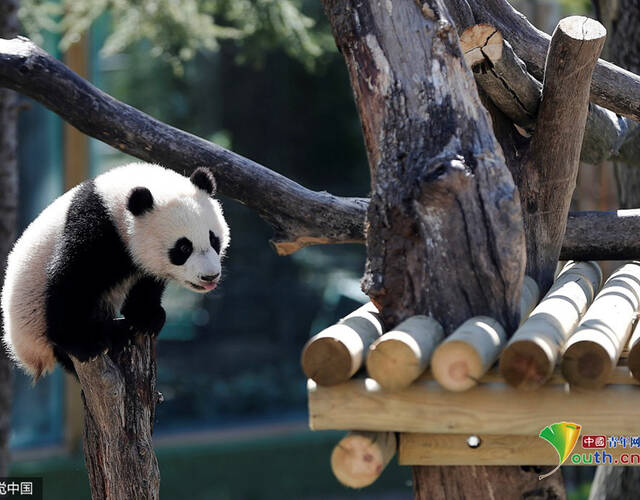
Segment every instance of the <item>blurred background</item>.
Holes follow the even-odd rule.
[[[168,319],[158,343],[159,388],[165,401],[158,407],[155,438],[162,479],[162,498],[221,499],[412,499],[411,470],[392,464],[373,486],[362,491],[348,490],[338,484],[329,470],[329,455],[342,433],[307,431],[306,384],[299,366],[300,349],[309,337],[365,301],[359,285],[365,258],[365,247],[355,245],[310,247],[288,257],[278,257],[269,245],[271,229],[249,210],[233,200],[221,198],[233,234],[221,288],[204,296],[171,287],[164,298]],[[144,0],[133,2],[23,0],[19,16],[25,33],[107,93],[167,123],[232,149],[310,188],[348,196],[368,196],[369,187],[368,165],[345,65],[336,49],[318,0]],[[82,415],[77,383],[59,370],[34,385],[21,372],[15,371],[11,438],[12,474],[44,475],[46,499],[90,498],[81,449]],[[87,138],[32,100],[21,97],[19,138],[20,205],[18,234],[52,200],[74,184],[133,159],[103,144]],[[582,171],[578,208],[612,208],[617,204],[610,166],[594,166]],[[590,1],[514,1],[540,29],[551,32],[559,19],[570,13],[589,13]],[[570,498],[584,498],[591,471],[572,472],[566,467]]]

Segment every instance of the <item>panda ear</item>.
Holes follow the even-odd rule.
[[[212,196],[216,193],[217,185],[214,177],[210,170],[204,167],[199,167],[194,171],[190,177],[191,182],[197,187]]]
[[[149,189],[144,187],[136,187],[131,192],[128,199],[127,206],[128,210],[135,216],[139,216],[153,209],[154,199]]]

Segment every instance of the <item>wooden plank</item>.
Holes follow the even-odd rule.
[[[457,393],[445,391],[432,378],[423,376],[409,388],[396,392],[385,391],[371,378],[358,378],[331,388],[318,387],[314,382],[309,384],[309,404],[310,426],[313,430],[329,429],[440,433],[536,435],[546,426],[557,421],[571,421],[583,425],[583,434],[640,435],[640,422],[637,417],[640,406],[640,390],[632,384],[609,385],[606,389],[596,391],[569,389],[568,384],[549,384],[534,392],[517,391],[503,382],[483,383],[465,392]]]
[[[452,465],[545,465],[554,466],[558,464],[558,455],[550,444],[537,436],[519,436],[499,434],[485,434],[478,436],[481,444],[473,449],[467,444],[468,434],[443,434],[401,433],[399,437],[398,460],[399,465],[437,465],[441,466]],[[604,449],[612,456],[612,464],[621,463],[621,454],[636,454],[640,452],[637,448],[628,448],[617,447]],[[593,463],[574,463],[570,461],[572,455],[600,451],[596,449],[588,450],[582,449],[580,440],[564,465],[593,465]],[[633,456],[634,465],[638,464]]]

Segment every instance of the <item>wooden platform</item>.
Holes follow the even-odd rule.
[[[531,392],[518,391],[505,384],[495,371],[489,372],[477,386],[465,392],[448,392],[441,388],[428,372],[408,388],[397,392],[384,391],[373,379],[361,377],[333,387],[321,387],[308,380],[310,429],[367,430],[400,432],[399,463],[406,465],[495,465],[558,464],[558,458],[553,448],[538,436],[543,427],[562,420],[582,425],[581,435],[640,436],[640,388],[625,366],[618,366],[605,389],[595,391],[571,389],[558,374],[541,389]],[[640,454],[640,448],[619,448],[605,450],[617,459],[620,452]],[[470,448],[465,440],[472,435],[478,436],[482,443],[476,448]],[[578,442],[574,453],[599,450],[583,450]]]

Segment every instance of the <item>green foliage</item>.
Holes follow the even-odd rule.
[[[313,18],[303,12],[305,0],[61,0],[23,0],[20,16],[25,29],[36,42],[41,40],[40,33],[44,30],[61,33],[61,50],[65,50],[80,38],[100,16],[106,13],[111,17],[112,29],[102,48],[103,55],[117,54],[143,39],[152,43],[151,55],[166,59],[177,73],[182,74],[184,62],[193,58],[198,51],[217,51],[221,40],[234,40],[241,49],[238,57],[240,61],[261,64],[265,51],[280,47],[291,57],[301,62],[309,69],[313,69],[319,57],[334,46],[327,27],[318,28]]]

